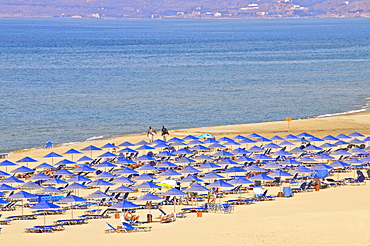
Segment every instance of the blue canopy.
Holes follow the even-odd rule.
[[[109,208],[122,209],[133,209],[141,207],[140,205],[137,205],[131,202],[124,200],[122,201],[121,201],[117,203],[110,206],[109,207]]]
[[[63,156],[54,152],[50,152],[50,153],[44,156],[44,158],[48,158],[59,157],[63,157]]]
[[[127,141],[125,142],[118,145],[120,146],[127,147],[131,147],[136,145],[131,143]]]
[[[194,136],[190,135],[187,136],[182,139],[186,141],[191,140],[197,140],[198,138]]]
[[[52,174],[54,175],[52,176],[56,176],[60,175],[65,176],[63,175],[68,176],[74,176],[75,174],[65,169],[61,169],[56,172]]]
[[[221,175],[217,174],[213,172],[209,172],[211,173],[207,173],[204,177],[201,178],[206,179],[224,179],[225,177]]]
[[[165,171],[157,175],[160,176],[181,176],[182,174],[171,169],[169,169]]]
[[[0,184],[0,191],[14,191],[18,189],[16,188],[15,188],[6,184]]]
[[[115,170],[114,173],[119,175],[124,174],[138,174],[138,171],[132,169],[127,167],[126,167],[122,169]]]
[[[274,179],[263,173],[259,174],[249,178],[249,180],[258,181],[273,181]]]
[[[116,148],[118,147],[113,144],[109,143],[106,144],[100,148]]]
[[[89,187],[75,182],[71,184],[69,184],[66,188],[65,186],[64,190],[75,190],[84,189],[88,189]]]
[[[110,191],[113,192],[118,192],[122,193],[133,192],[138,192],[130,188],[123,185],[119,187],[113,190]]]
[[[98,170],[87,165],[82,165],[78,167],[77,167],[72,170],[74,172],[92,172]]]
[[[144,173],[142,174],[141,174],[133,179],[136,181],[148,181],[156,179],[156,178],[145,173]]]
[[[146,193],[146,194],[142,196],[137,199],[139,201],[147,201],[162,200],[165,198],[161,197],[160,197],[151,193]]]
[[[88,201],[85,198],[73,195],[70,195],[58,201],[58,203],[68,203],[79,202],[83,202]]]
[[[47,163],[43,163],[35,167],[35,169],[50,169],[55,167]]]
[[[8,160],[3,160],[5,161],[0,162],[0,166],[13,166],[18,165]]]
[[[131,184],[135,183],[135,182],[127,178],[127,177],[122,176],[118,178],[117,178],[110,182],[117,184]]]
[[[138,189],[152,189],[156,188],[158,189],[163,187],[158,185],[157,185],[152,182],[145,182],[141,184],[133,187],[133,188]]]
[[[76,161],[92,161],[95,160],[91,158],[86,156],[84,156],[80,158]]]
[[[25,191],[20,191],[18,192],[13,194],[8,197],[10,199],[22,199],[37,198],[37,195],[32,194]]]
[[[238,177],[236,178],[235,178],[229,181],[228,183],[235,185],[251,184],[255,182],[253,182],[243,177]]]
[[[219,151],[212,155],[212,156],[216,156],[227,157],[233,156],[235,155],[231,153],[224,150],[221,150]]]
[[[25,157],[15,162],[21,163],[22,162],[26,163],[31,162],[36,162],[38,161],[30,157]]]
[[[128,148],[125,148],[121,150],[118,151],[118,153],[138,153],[138,151],[132,149],[127,147]]]
[[[188,176],[184,178],[179,182],[183,183],[187,182],[190,183],[194,181],[199,182],[203,182],[203,180],[197,177],[192,175],[188,175]]]
[[[103,167],[117,167],[117,165],[109,162],[108,161],[104,161],[96,165],[94,166],[96,167],[100,167],[98,168]]]
[[[188,194],[176,188],[171,188],[171,189],[161,194],[164,196],[181,196],[186,195]]]
[[[226,182],[222,180],[218,180],[208,185],[207,187],[218,188],[228,188],[233,187],[233,185]]]
[[[105,153],[98,156],[99,157],[109,157],[107,158],[112,157],[117,157],[117,155],[110,152],[105,152]]]
[[[145,155],[143,155],[137,158],[136,157],[136,161],[155,161],[155,158]]]
[[[111,183],[103,180],[104,179],[98,179],[96,180],[91,182],[87,184],[87,185],[91,187],[96,186],[110,186],[115,185]]]
[[[108,179],[115,178],[116,176],[108,172],[103,172],[98,175],[93,178],[104,179]]]
[[[194,183],[185,191],[190,192],[205,192],[209,191],[209,189],[197,183]]]
[[[201,173],[202,171],[199,170],[191,166],[187,166],[182,170],[180,170],[180,173],[185,174]]]
[[[137,150],[154,150],[155,148],[148,145],[145,145],[145,144],[137,148],[135,149]]]
[[[102,149],[92,145],[86,147],[82,149],[80,150],[82,151],[97,151],[102,150]]]
[[[72,148],[72,149],[69,150],[64,153],[65,154],[81,154],[83,153],[79,151]]]
[[[110,198],[111,196],[99,190],[98,190],[94,192],[85,197],[87,199],[97,199],[106,198]]]
[[[23,183],[25,182],[21,180],[16,178],[13,176],[0,180],[0,183]]]

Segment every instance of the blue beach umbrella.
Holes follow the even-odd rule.
[[[256,161],[255,159],[244,156],[243,156],[239,157],[239,158],[235,160],[235,162],[240,163],[250,162],[254,162]]]
[[[39,193],[50,193],[55,194],[59,193],[63,193],[65,192],[61,190],[52,186],[47,186],[49,187],[44,187],[44,188],[36,192]]]
[[[343,139],[347,139],[347,140],[352,138],[344,134],[340,134],[336,136],[337,138],[342,140]]]
[[[238,135],[234,137],[231,139],[235,141],[240,141],[246,139],[247,137],[240,135]]]
[[[185,157],[182,158],[175,162],[177,164],[186,164],[195,163],[196,161],[192,159]]]
[[[197,177],[192,175],[189,175],[186,177],[179,181],[182,183],[190,183],[195,181],[196,182],[204,182],[203,180]]]
[[[136,143],[135,145],[146,145],[150,144],[146,141],[142,140],[142,141]]]
[[[201,161],[208,160],[212,160],[212,158],[210,156],[203,154],[200,155],[194,158],[194,160]]]
[[[109,168],[113,167],[117,167],[117,165],[109,162],[108,161],[104,161],[94,166],[94,167],[101,168],[103,167],[104,168],[110,167]]]
[[[236,162],[232,160],[227,158],[228,159],[225,159],[219,162],[217,162],[217,165],[239,165],[238,162]]]
[[[308,133],[304,132],[299,134],[298,133],[297,137],[304,138],[310,138],[314,137],[314,136]]]
[[[73,195],[70,195],[58,201],[58,203],[74,203],[76,204],[78,202],[86,202],[87,200],[85,198]],[[73,210],[74,210],[72,206],[71,209],[71,214],[73,220]]]
[[[58,172],[53,173],[53,176],[60,176],[58,175],[65,176],[74,176],[75,174],[65,169],[61,169],[57,171]]]
[[[354,132],[348,135],[348,136],[352,138],[359,137],[366,137],[364,135],[357,132]]]
[[[169,143],[180,141],[180,142],[185,141],[183,139],[175,137],[172,138],[167,141]]]
[[[87,189],[91,188],[82,184],[80,184],[76,182],[73,183],[69,184],[68,185],[68,186],[64,188],[64,190],[69,191],[73,191],[83,189]]]
[[[174,168],[178,167],[177,165],[173,163],[168,161],[164,161],[164,162],[159,163],[154,166],[157,168]]]
[[[203,142],[197,139],[193,140],[191,140],[191,141],[186,144],[188,145],[200,145],[205,144]]]
[[[187,149],[180,149],[176,151],[173,153],[177,155],[188,154],[192,154],[193,152]]]
[[[135,149],[138,150],[154,150],[155,148],[148,145],[143,145],[137,148]]]
[[[80,150],[83,151],[90,151],[90,155],[92,158],[92,151],[97,151],[102,150],[102,149],[92,145],[86,147]]]
[[[339,139],[331,135],[328,135],[322,138],[322,139],[326,141],[338,141]]]
[[[16,164],[8,160],[6,160],[1,162],[0,161],[0,166],[5,166],[6,168],[5,172],[6,171],[7,173],[7,167],[10,166],[15,166],[19,164]]]
[[[228,182],[228,183],[234,185],[234,186],[241,185],[246,185],[255,183],[243,177],[237,177],[233,179]]]
[[[11,176],[11,174],[5,172],[0,170],[0,177]]]
[[[64,154],[71,154],[71,158],[73,162],[73,155],[76,154],[81,154],[83,153],[79,151],[72,148],[71,149],[63,153]]]
[[[159,189],[163,187],[158,185],[157,185],[150,181],[146,181],[148,182],[145,182],[139,185],[133,187],[133,188],[138,189]]]
[[[127,178],[127,177],[122,176],[120,177],[115,179],[111,181],[111,183],[118,184],[134,184],[135,182]]]
[[[103,172],[98,175],[93,178],[100,179],[111,179],[116,177],[116,176],[108,172]]]
[[[156,171],[158,170],[154,167],[148,164],[143,164],[145,165],[138,167],[140,168],[136,168],[137,171]]]
[[[258,160],[262,160],[260,161],[265,160],[274,160],[273,158],[268,156],[264,154],[255,154],[254,156],[253,154],[253,159]]]
[[[122,169],[115,170],[114,173],[117,175],[128,174],[126,175],[133,174],[138,174],[138,172],[137,171],[127,167],[126,167]]]
[[[221,175],[217,174],[213,172],[209,172],[211,173],[208,173],[204,176],[201,178],[210,180],[213,179],[224,179],[225,177]]]
[[[269,139],[272,141],[284,141],[284,138],[281,137],[276,135],[277,136],[275,136]]]
[[[88,186],[93,187],[98,186],[100,188],[102,186],[111,186],[115,185],[102,179],[98,179],[96,180],[91,182],[87,184]]]
[[[287,159],[281,162],[280,161],[280,165],[301,165],[302,163],[293,159]]]
[[[15,162],[20,163],[26,163],[27,167],[28,165],[28,163],[31,162],[38,162],[38,161],[30,157],[25,157]]]
[[[127,193],[136,192],[138,192],[130,188],[123,185],[113,190],[110,191],[112,192]]]
[[[203,172],[191,166],[187,166],[182,170],[180,170],[180,173],[185,174],[191,174],[199,173]]]
[[[262,137],[262,136],[256,133],[253,133],[247,136],[249,138],[258,138]]]
[[[214,169],[221,168],[221,166],[213,163],[211,162],[207,162],[202,165],[197,168],[199,169]]]
[[[118,153],[138,153],[138,151],[132,149],[127,147],[128,148],[125,148],[121,150],[118,151]]]
[[[119,158],[119,160],[114,164],[121,165],[126,165],[135,164],[136,162],[132,160],[124,158]]]
[[[78,162],[80,161],[83,162],[81,161],[86,162],[92,161],[95,160],[91,158],[86,156],[84,156],[80,158],[76,161]]]
[[[79,166],[73,169],[72,171],[75,172],[93,172],[97,170],[97,169],[91,167],[87,165],[83,165]]]
[[[299,158],[299,162],[304,163],[318,163],[318,161],[310,157],[306,156],[304,157],[300,159]]]
[[[35,167],[35,169],[54,169],[54,166],[51,165],[47,163],[43,163]]]
[[[17,183],[23,183],[25,182],[21,180],[17,178],[16,178],[13,176],[0,180],[0,183],[8,184]]]
[[[187,141],[191,140],[189,141],[193,140],[197,140],[198,138],[194,136],[190,135],[187,136],[182,139],[186,141]]]
[[[143,155],[141,156],[137,158],[136,157],[136,161],[144,161],[142,162],[147,161],[155,161],[155,158],[145,155]]]
[[[15,188],[6,184],[2,183],[4,184],[0,184],[0,191],[14,191],[18,189],[16,188]]]
[[[257,152],[262,152],[266,151],[262,148],[257,146],[253,146],[247,150],[254,153]]]
[[[221,150],[219,151],[212,155],[212,156],[221,157],[230,157],[235,155],[229,152],[224,150]]]
[[[190,150],[207,151],[209,151],[211,147],[209,148],[204,146],[200,144],[201,145],[196,145],[190,148]]]
[[[22,207],[21,205],[22,211],[22,217],[24,213],[23,212],[23,207],[24,209],[23,203],[23,199],[30,199],[37,198],[38,196],[27,192],[25,191],[20,191],[18,192],[13,194],[8,197],[8,199],[21,199],[22,203]]]
[[[133,180],[138,181],[150,181],[156,179],[156,178],[152,176],[145,173],[144,173],[134,178],[136,179]]]
[[[237,148],[233,150],[232,149],[232,153],[237,155],[240,154],[248,154],[252,153],[247,150],[241,148]]]
[[[269,149],[281,149],[282,147],[276,144],[271,142],[272,143],[269,143],[265,145],[264,144],[264,148]]]
[[[62,166],[67,165],[73,165],[77,163],[72,161],[71,161],[67,159],[64,159],[60,161],[55,164],[56,165],[64,165]]]
[[[248,178],[249,180],[258,181],[273,181],[274,179],[263,173],[256,175]]]
[[[132,147],[136,145],[131,143],[127,141],[125,142],[120,144],[117,146],[128,147]]]
[[[98,190],[84,197],[87,199],[95,199],[108,198],[113,197],[99,190]]]
[[[53,158],[58,157],[63,157],[63,156],[54,152],[50,152],[50,153],[44,156],[44,158],[51,158],[52,160],[52,165],[53,163]]]
[[[27,181],[29,182],[23,184],[19,186],[18,185],[18,189],[37,189],[41,188],[41,186],[31,181]]]
[[[213,148],[211,149],[216,148],[226,148],[226,146],[219,143],[214,143],[208,146],[208,151],[210,147],[211,148]]]
[[[173,176],[181,176],[182,174],[171,169],[169,169],[157,175],[160,176],[170,177]]]
[[[176,157],[176,155],[172,153],[171,153],[168,151],[164,151],[162,152],[161,152],[155,156],[159,157]]]
[[[220,142],[212,138],[209,138],[204,141],[202,142],[205,144],[211,144],[218,143]]]
[[[106,144],[101,147],[103,150],[103,148],[107,148],[109,149],[112,148],[110,149],[117,148],[117,146],[113,144],[109,143]]]
[[[97,157],[101,157],[108,158],[117,157],[117,155],[110,152],[106,152],[102,154]]]
[[[119,202],[108,207],[111,208],[123,210],[130,209],[134,209],[142,207],[142,206],[134,204],[134,203],[124,200],[123,200]]]
[[[29,208],[32,209],[43,210],[58,209],[61,207],[57,205],[46,201],[43,201]],[[44,211],[44,227],[46,224],[46,214]]]
[[[44,184],[50,185],[63,184],[67,184],[69,183],[65,181],[54,177],[52,178],[51,178],[43,183]]]
[[[210,190],[210,189],[207,188],[197,183],[194,183],[185,191],[190,192],[197,192],[195,193],[202,192],[206,192]]]
[[[266,170],[257,166],[258,165],[252,165],[244,169],[247,171],[250,172],[266,172]]]
[[[9,202],[0,198],[0,204],[5,205],[9,203]]]

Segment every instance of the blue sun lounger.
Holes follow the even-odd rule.
[[[126,222],[122,222],[122,225],[126,227],[125,228],[126,230],[141,231],[151,231],[152,227],[150,226],[145,227],[143,226],[133,226],[130,224]]]
[[[110,228],[106,230],[105,229],[105,233],[111,233],[115,232],[120,233],[126,232],[124,233],[131,232],[132,232],[132,230],[128,230],[124,228],[116,228],[107,222],[106,223]]]

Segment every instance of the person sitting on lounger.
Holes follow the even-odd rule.
[[[163,215],[162,214],[160,218],[162,222],[167,221],[174,221],[175,219],[176,218],[174,213],[170,213],[170,214]]]
[[[129,212],[126,212],[124,217],[125,221],[130,222],[134,222],[138,221],[138,220],[140,216],[138,215],[133,215],[131,211],[127,211]]]

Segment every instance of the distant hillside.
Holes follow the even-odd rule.
[[[85,0],[0,0],[0,17],[54,17],[77,18],[286,18],[309,17],[370,17],[370,0]]]

